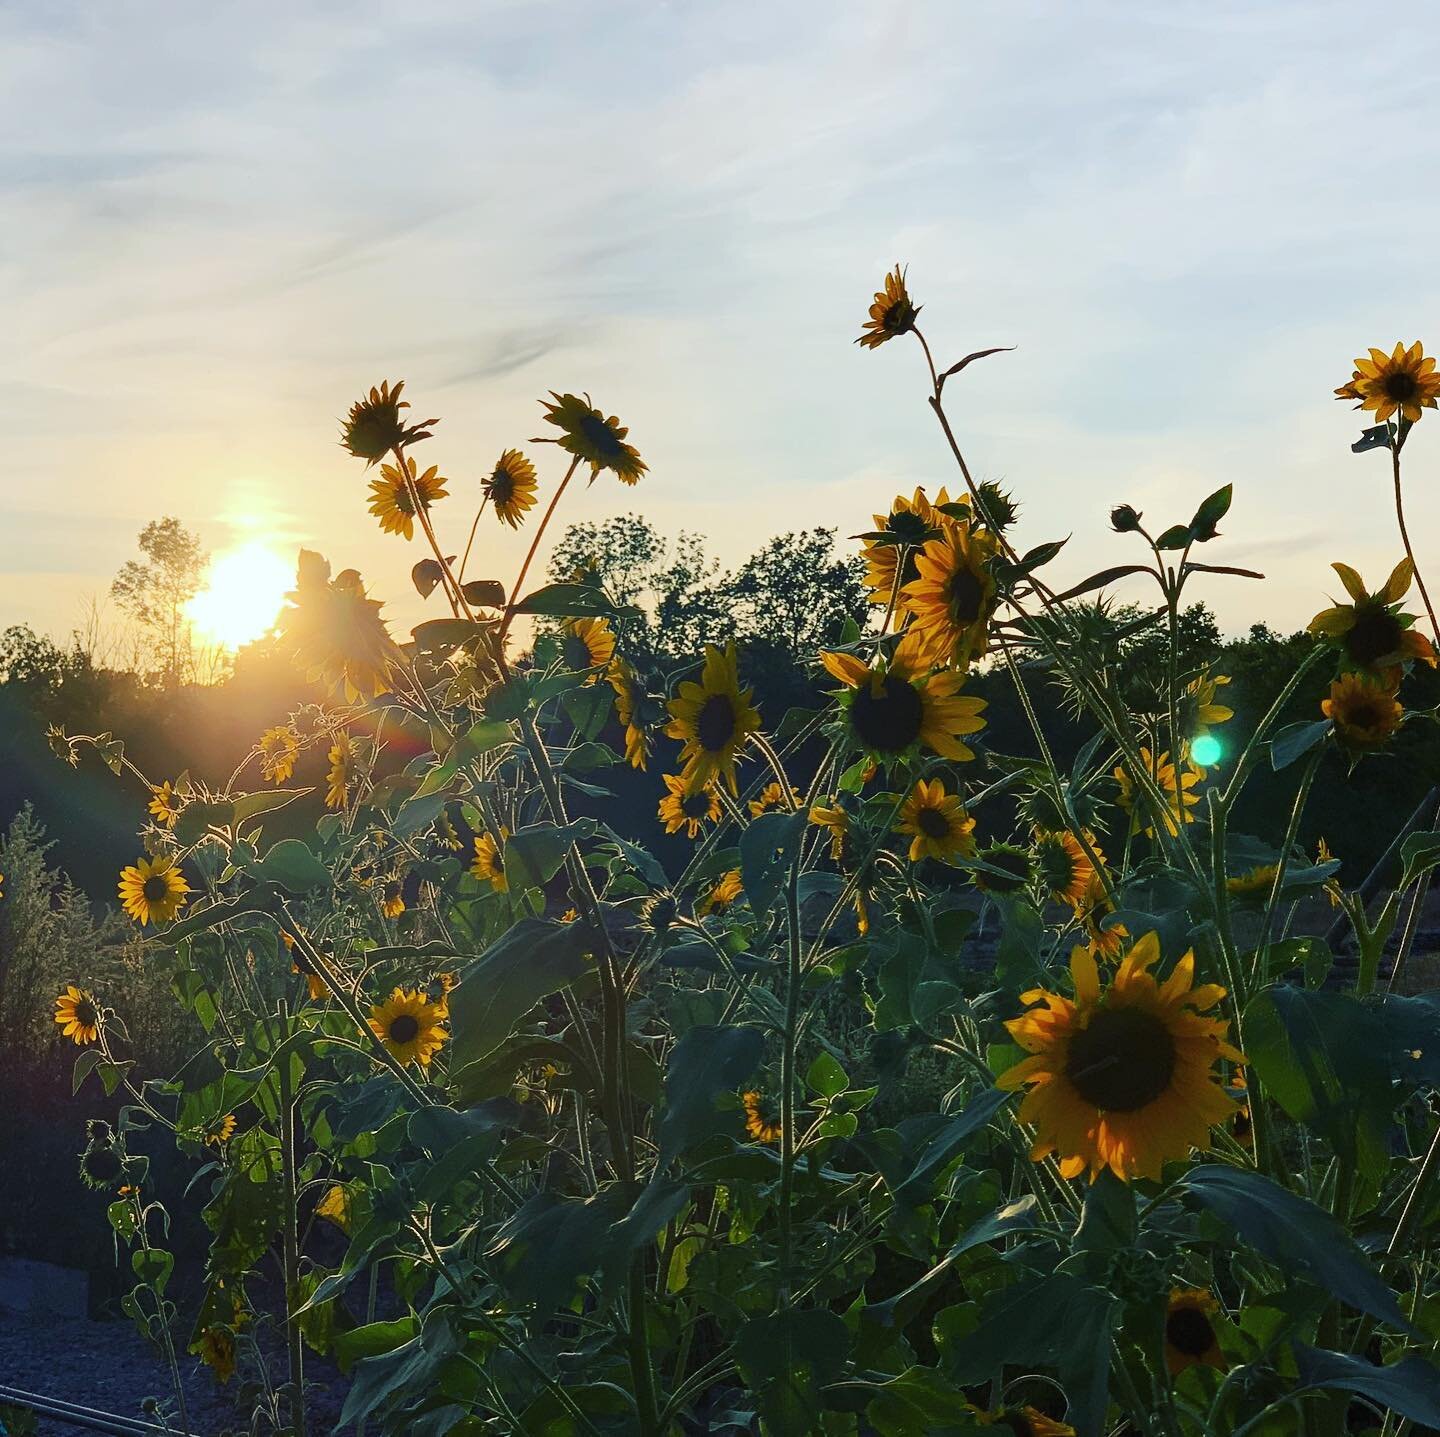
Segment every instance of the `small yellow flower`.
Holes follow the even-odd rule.
[[[1096,869],[1079,837],[1069,830],[1049,832],[1036,830],[1035,839],[1035,862],[1041,884],[1049,900],[1078,909],[1084,906],[1097,880]],[[1091,833],[1084,834],[1090,846],[1103,863],[1103,856]]]
[[[336,733],[328,754],[329,766],[326,777],[325,805],[331,809],[343,809],[348,802],[349,790],[355,776],[356,753],[353,741],[348,733],[343,731]]]
[[[1190,763],[1179,776],[1167,751],[1155,758],[1150,749],[1142,747],[1139,754],[1142,763],[1167,801],[1167,810],[1163,819],[1167,831],[1172,837],[1179,833],[1180,824],[1194,823],[1196,816],[1189,811],[1199,802],[1199,796],[1191,790],[1204,779],[1203,772]],[[1112,772],[1119,786],[1118,804],[1131,816],[1130,833],[1142,832],[1151,837],[1155,836],[1155,823],[1149,816],[1151,802],[1148,792],[1137,796],[1138,786],[1123,763]]]
[[[368,598],[358,571],[348,568],[331,580],[329,563],[313,551],[301,550],[296,586],[277,623],[283,639],[296,661],[312,680],[325,683],[332,691],[343,690],[348,702],[389,692],[391,671],[404,662],[380,614],[382,603]]]
[[[1355,752],[1363,752],[1380,748],[1395,734],[1403,721],[1404,711],[1396,696],[1396,688],[1391,684],[1352,670],[1332,682],[1328,696],[1321,704],[1322,713],[1333,721],[1336,737],[1343,746]]]
[[[809,822],[828,831],[830,844],[830,854],[832,861],[838,863],[842,860],[850,827],[850,817],[845,809],[837,804],[829,807],[817,804],[811,807],[808,814]]]
[[[237,1127],[237,1120],[234,1113],[226,1114],[209,1127],[204,1136],[204,1144],[219,1147],[224,1147],[234,1135]]]
[[[608,621],[602,617],[567,619],[562,628],[562,657],[567,668],[574,672],[602,669],[611,663],[615,648],[615,634]],[[587,685],[595,683],[601,675],[592,671],[586,681]]]
[[[400,398],[405,381],[401,380],[391,387],[387,380],[353,404],[342,426],[341,443],[352,455],[367,460],[367,467],[379,461],[395,449],[430,437],[427,427],[438,422],[431,418],[407,427],[401,412],[411,406]]]
[[[757,798],[750,800],[748,806],[751,817],[757,817],[773,809],[782,809],[794,812],[804,797],[796,790],[790,787],[788,801],[785,793],[778,781],[767,785]]]
[[[502,830],[499,842],[487,832],[478,836],[474,839],[474,854],[469,872],[476,878],[488,883],[495,892],[508,892],[508,879],[504,869],[503,844],[509,834]]]
[[[864,347],[874,349],[894,338],[914,330],[920,307],[913,305],[907,290],[905,274],[898,262],[893,271],[886,274],[883,289],[875,293],[874,300],[869,309],[869,316],[856,343]]]
[[[1406,422],[1418,423],[1424,408],[1435,408],[1440,391],[1440,379],[1434,358],[1425,356],[1422,343],[1418,340],[1408,348],[1398,341],[1390,354],[1372,347],[1367,357],[1356,357],[1352,379],[1334,392],[1338,399],[1356,399],[1358,408],[1375,413],[1376,424],[1384,424],[1398,411]]]
[[[388,999],[372,1007],[369,1024],[376,1037],[396,1060],[403,1064],[415,1061],[427,1067],[447,1039],[443,1011],[420,991],[396,987]]]
[[[684,829],[688,838],[698,838],[703,822],[717,822],[721,815],[721,805],[714,783],[696,791],[683,776],[661,775],[668,792],[658,802],[658,816],[664,824],[667,835]]]
[[[919,781],[900,809],[895,831],[912,836],[908,854],[912,863],[927,857],[952,863],[956,857],[972,857],[977,849],[974,837],[975,820],[969,817],[959,796],[947,792],[941,780]]]
[[[722,912],[743,896],[743,886],[740,870],[734,869],[725,873],[706,893],[696,900],[694,910],[697,917],[703,917],[709,914]]]
[[[941,507],[951,503],[946,488],[942,486],[933,505],[919,486],[911,497],[896,495],[888,514],[873,514],[875,532],[885,534],[886,540],[865,539],[862,544],[862,556],[867,567],[864,579],[871,604],[888,608],[895,591],[896,570],[902,551],[906,555],[899,580],[902,587],[919,577],[914,557],[927,541],[939,536],[940,527],[946,516]]]
[[[404,457],[405,471],[395,464],[382,464],[381,477],[370,482],[369,512],[377,518],[383,532],[402,535],[407,541],[413,539],[417,499],[420,509],[428,511],[434,503],[447,495],[446,480],[439,475],[437,465],[418,473],[415,460]]]
[[[1181,698],[1179,719],[1183,740],[1188,743],[1209,733],[1211,727],[1225,723],[1235,715],[1233,709],[1216,701],[1217,690],[1232,683],[1229,676],[1212,674],[1208,668],[1203,670],[1188,683]]]
[[[264,779],[278,785],[285,782],[293,775],[299,751],[299,737],[293,728],[287,725],[266,729],[259,739],[258,748]]]
[[[148,810],[157,824],[168,829],[173,829],[181,810],[181,798],[167,779],[160,786],[152,788],[152,795],[148,805]]]
[[[742,1094],[742,1102],[747,1133],[758,1142],[775,1143],[780,1141],[783,1131],[778,1114],[766,1112],[760,1091],[752,1090]]]
[[[1409,590],[1414,578],[1414,568],[1407,556],[1395,567],[1383,587],[1371,595],[1360,576],[1352,567],[1338,562],[1333,565],[1353,603],[1336,604],[1314,616],[1307,630],[1338,648],[1350,665],[1377,674],[1415,659],[1435,668],[1438,656],[1430,639],[1413,627],[1415,618],[1400,611],[1400,601]]]
[[[153,859],[141,857],[135,865],[122,869],[118,886],[118,893],[124,910],[133,920],[142,925],[172,921],[191,890],[173,857],[163,855]]]
[[[602,468],[609,469],[626,485],[635,485],[647,468],[635,447],[627,442],[628,431],[615,416],[605,417],[602,411],[593,407],[588,396],[552,393],[553,404],[541,403],[545,410],[544,419],[562,431],[562,437],[546,442],[554,442],[577,459],[590,464],[592,480]]]
[[[526,511],[536,504],[537,477],[534,465],[518,450],[508,449],[503,452],[490,476],[482,482],[482,488],[499,520],[513,528],[518,528],[525,517]]]
[[[98,1042],[101,1019],[100,1007],[92,993],[68,984],[65,990],[55,1001],[55,1023],[61,1026],[62,1036],[71,1038],[78,1047]]]

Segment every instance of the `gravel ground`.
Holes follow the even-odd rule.
[[[172,1394],[166,1362],[137,1333],[129,1321],[47,1320],[0,1315],[0,1384],[130,1417],[142,1417],[141,1403],[148,1395],[168,1401]],[[222,1390],[196,1358],[181,1354],[180,1363],[190,1421],[195,1437],[213,1437],[241,1426],[230,1396],[239,1380]],[[334,1371],[319,1363],[306,1373],[316,1385],[311,1391],[312,1429],[326,1432],[336,1421],[342,1396]],[[73,1437],[80,1429],[42,1419],[39,1430],[43,1437]]]

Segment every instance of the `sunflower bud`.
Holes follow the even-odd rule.
[[[1002,532],[1011,527],[1018,517],[1019,507],[1012,495],[992,480],[980,481],[977,487],[979,498],[977,507],[986,523],[997,532]]]
[[[1133,532],[1139,529],[1142,517],[1141,513],[1128,504],[1122,503],[1111,510],[1110,521],[1113,530],[1118,533],[1126,533]]]
[[[656,894],[642,909],[642,922],[652,931],[658,935],[663,935],[673,924],[677,915],[677,905],[673,894],[667,893]]]
[[[1026,849],[1003,843],[982,851],[978,857],[997,872],[975,870],[972,875],[975,886],[985,892],[1000,894],[1010,894],[1022,890],[1030,881],[1033,867],[1030,853]]]

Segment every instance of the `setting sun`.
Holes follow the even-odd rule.
[[[264,635],[274,623],[293,580],[293,568],[262,542],[252,541],[216,556],[208,570],[205,587],[189,602],[188,612],[201,639],[233,650]]]

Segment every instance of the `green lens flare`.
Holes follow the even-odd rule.
[[[1196,738],[1191,745],[1191,757],[1196,766],[1203,768],[1217,764],[1223,756],[1224,750],[1222,743],[1214,735],[1205,734]]]

